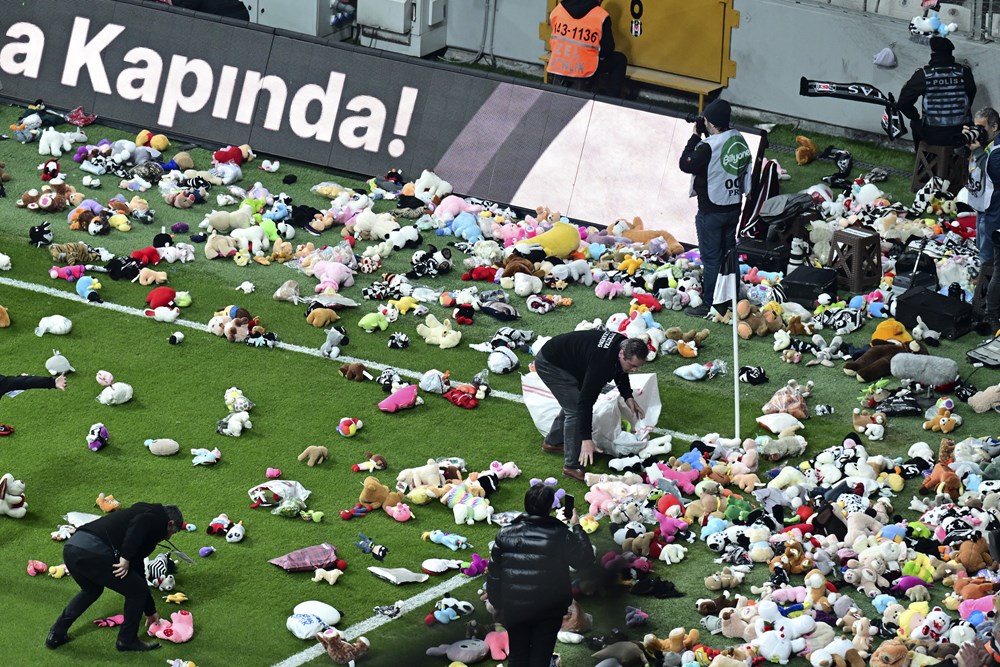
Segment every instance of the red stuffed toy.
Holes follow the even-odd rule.
[[[159,263],[161,259],[160,255],[156,248],[152,246],[148,246],[148,247],[134,251],[129,256],[137,260],[143,265],[154,264],[154,265]]]
[[[478,281],[495,282],[496,273],[498,269],[495,267],[477,266],[467,273],[463,274],[460,278],[464,281]]]
[[[151,290],[145,299],[150,308],[155,309],[159,307],[172,307],[176,292],[173,288],[166,286],[162,286]]]
[[[228,146],[213,153],[213,161],[218,164],[222,164],[231,162],[237,165],[241,165],[245,161],[252,161],[255,157],[249,145],[242,145],[240,146]]]
[[[632,303],[649,308],[652,312],[657,312],[661,311],[663,307],[661,302],[651,294],[645,293],[639,293],[633,295]]]

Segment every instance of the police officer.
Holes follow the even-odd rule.
[[[743,195],[750,190],[751,152],[742,134],[730,127],[731,107],[725,100],[715,99],[704,111],[695,124],[695,130],[681,154],[679,167],[682,172],[692,174],[690,196],[697,196],[698,212],[695,219],[698,244],[703,266],[703,305],[687,312],[698,317],[707,315],[712,305],[715,286],[723,258],[735,247]]]
[[[622,98],[627,64],[627,59],[622,53],[616,52],[610,16],[600,5],[602,0],[564,0],[551,11],[549,19],[552,30],[549,43],[551,54],[547,67],[548,74],[569,79],[581,80],[589,88],[596,77],[607,75],[607,95]]]
[[[953,55],[954,45],[948,38],[934,36],[930,39],[931,55],[928,64],[915,71],[900,92],[897,107],[911,122],[915,147],[920,151],[922,145],[934,147],[955,147],[963,145],[962,128],[971,122],[971,105],[975,97],[977,88],[972,71],[968,66],[957,64]],[[943,175],[955,185],[964,183],[965,175],[965,161],[953,160],[952,167]],[[916,100],[922,96],[922,120],[916,109]]]

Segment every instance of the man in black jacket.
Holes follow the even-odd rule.
[[[126,509],[119,510],[79,527],[64,547],[64,561],[70,574],[82,589],[65,608],[52,627],[45,642],[46,648],[55,649],[69,641],[68,629],[100,596],[105,588],[109,588],[125,597],[124,622],[120,625],[116,647],[120,651],[147,651],[160,648],[158,643],[140,641],[137,636],[141,615],[145,614],[147,627],[160,619],[145,577],[143,559],[149,556],[161,541],[169,538],[184,526],[183,516],[176,506],[145,503],[137,503]]]
[[[562,407],[542,444],[543,451],[564,453],[564,475],[580,481],[584,479],[583,467],[592,464],[595,446],[592,436],[593,407],[602,390],[609,382],[614,381],[621,396],[637,419],[644,418],[644,413],[632,395],[628,374],[636,371],[645,364],[649,350],[645,342],[608,331],[591,330],[570,332],[558,335],[549,340],[535,357],[535,371]]]
[[[972,123],[971,106],[978,91],[972,71],[968,66],[957,64],[953,54],[954,45],[948,38],[933,36],[930,40],[931,56],[928,64],[916,70],[900,91],[897,107],[911,122],[914,144],[919,153],[922,144],[931,147],[958,147],[964,144],[962,133],[963,126]],[[966,161],[956,154],[938,175],[950,180],[953,187],[958,188],[964,184],[967,173]],[[923,117],[919,115],[916,108],[916,100],[922,97]],[[922,185],[915,182],[914,191]]]
[[[64,373],[55,377],[20,375],[12,376],[0,375],[0,398],[11,392],[18,392],[30,389],[43,388],[65,390],[67,385],[67,379]],[[14,428],[5,424],[0,424],[0,436],[6,436],[14,433]]]
[[[575,508],[569,520],[569,529],[551,514],[556,490],[551,486],[538,484],[527,489],[524,502],[526,513],[519,516],[508,526],[500,530],[495,540],[487,573],[486,590],[488,600],[509,634],[509,667],[548,667],[559,628],[572,600],[570,567],[578,570],[594,564],[594,553],[588,537],[579,525],[578,515]]]

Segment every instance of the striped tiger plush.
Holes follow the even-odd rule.
[[[67,265],[88,264],[100,261],[108,261],[111,257],[110,253],[100,248],[94,248],[83,242],[72,242],[68,243],[54,244],[49,246],[51,256],[54,262]]]

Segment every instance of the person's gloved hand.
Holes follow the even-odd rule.
[[[701,136],[705,136],[708,134],[706,124],[705,117],[699,116],[695,122],[695,133]]]

